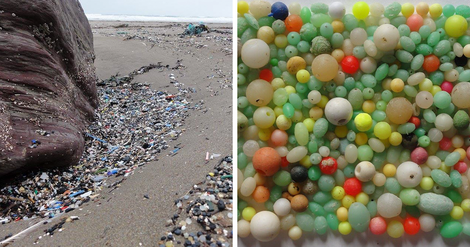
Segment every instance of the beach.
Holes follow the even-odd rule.
[[[169,149],[161,152],[155,160],[138,167],[117,186],[101,189],[98,196],[67,214],[67,216],[78,216],[79,220],[65,223],[53,236],[45,235],[44,231],[59,221],[53,221],[41,226],[9,246],[99,246],[159,246],[161,237],[171,230],[168,222],[178,210],[174,202],[188,192],[195,185],[206,179],[206,174],[210,173],[223,157],[232,155],[232,35],[231,24],[207,24],[212,31],[198,36],[180,36],[188,23],[127,22],[109,21],[90,21],[94,38],[96,76],[101,80],[109,79],[113,75],[126,75],[144,66],[155,64],[169,65],[169,67],[136,74],[132,81],[146,83],[154,90],[174,94],[178,92],[175,81],[192,90],[187,95],[187,100],[198,107],[187,111],[188,116],[184,119],[179,137],[168,140]],[[15,221],[0,226],[0,237],[18,233],[41,219]],[[168,155],[175,146],[180,148],[172,155]],[[206,161],[206,153],[214,158]],[[191,228],[197,231],[196,224]]]

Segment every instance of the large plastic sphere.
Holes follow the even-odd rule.
[[[269,62],[270,58],[270,49],[268,45],[263,40],[259,39],[251,39],[244,43],[242,47],[241,54],[241,58],[243,62],[248,66],[252,68],[260,68],[264,66]]]
[[[325,107],[325,115],[328,121],[333,124],[337,126],[339,126],[346,125],[352,117],[353,113],[353,109],[351,103],[347,100],[343,98],[337,97],[330,100],[329,100]]]
[[[448,35],[452,37],[457,38],[465,34],[466,31],[468,26],[467,20],[462,16],[458,15],[455,15],[448,18],[445,23],[445,30]]]
[[[366,2],[362,1],[361,1],[354,3],[352,10],[353,14],[358,20],[362,20],[366,18],[369,14],[369,6]]]
[[[269,211],[261,211],[256,214],[251,220],[250,225],[251,234],[252,234],[254,238],[262,242],[265,242],[273,240],[279,234],[281,225],[279,219],[277,215]]]
[[[373,40],[378,49],[382,50],[383,51],[390,51],[394,49],[397,45],[399,41],[400,37],[400,33],[396,27],[390,24],[383,24],[378,27],[375,31],[373,36]]]
[[[329,15],[334,19],[341,19],[345,14],[346,9],[345,8],[344,4],[341,2],[333,2],[329,7]]]
[[[248,13],[249,9],[249,6],[247,2],[245,1],[241,1],[237,2],[237,12],[242,15],[246,13]]]
[[[322,54],[314,58],[312,65],[312,74],[319,80],[325,82],[329,81],[336,77],[339,68],[338,63],[334,57],[328,54]]]
[[[248,100],[252,105],[259,106],[264,106],[266,105],[272,100],[273,96],[273,90],[272,85],[268,82],[264,80],[260,79],[259,79],[252,81],[248,86],[246,90],[246,96]]]
[[[288,7],[283,3],[281,2],[277,2],[272,5],[271,10],[272,16],[276,19],[285,20],[289,13]]]
[[[413,107],[412,105],[406,98],[402,97],[397,97],[389,101],[386,108],[386,113],[388,118],[392,123],[399,124],[403,124],[407,122],[411,117],[413,113]]]
[[[470,108],[470,82],[461,82],[454,86],[451,96],[452,98],[452,103],[456,106],[460,108]]]
[[[256,151],[252,159],[253,167],[257,172],[264,176],[271,176],[273,175],[280,169],[281,165],[281,158],[277,151],[275,149],[268,147],[263,147]]]
[[[261,17],[269,15],[271,12],[271,5],[268,1],[262,0],[255,0],[251,2],[250,1],[249,10],[250,8],[250,13],[257,19],[261,18]]]

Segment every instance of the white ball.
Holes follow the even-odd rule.
[[[277,215],[269,211],[261,211],[254,215],[250,223],[250,227],[251,233],[254,238],[262,242],[267,242],[273,240],[279,234],[280,230],[280,225],[281,227],[280,221]]]
[[[367,182],[373,179],[374,175],[376,174],[376,170],[374,165],[371,162],[367,161],[363,161],[359,163],[358,163],[355,168],[355,175],[357,179],[363,182]]]
[[[394,49],[397,45],[399,41],[400,35],[398,29],[394,26],[390,24],[383,24],[378,27],[374,33],[373,38],[374,43],[376,44],[377,48],[383,51],[390,51]]]
[[[250,223],[248,221],[241,219],[243,220],[239,220],[237,224],[238,234],[239,237],[243,238],[247,237],[251,234],[250,227]]]
[[[329,15],[334,19],[341,19],[345,14],[345,7],[343,3],[339,2],[333,2],[329,7]]]
[[[285,216],[289,214],[291,210],[291,205],[289,200],[285,198],[280,198],[274,203],[273,208],[275,213],[279,216]]]
[[[419,221],[421,229],[421,230],[425,232],[429,232],[433,230],[435,227],[436,223],[435,219],[432,215],[428,214],[423,214],[419,217]]]
[[[397,216],[401,213],[402,207],[402,202],[400,198],[393,194],[389,193],[384,193],[378,198],[377,203],[377,208],[378,212],[382,217],[387,218],[392,218]]]
[[[345,125],[351,120],[353,113],[353,109],[351,103],[347,100],[343,98],[337,97],[330,100],[329,100],[325,107],[325,115],[328,121],[333,124],[339,126]]]
[[[270,49],[268,45],[264,41],[260,39],[252,39],[245,42],[242,47],[241,52],[241,58],[244,63],[248,66],[252,68],[260,68],[264,66],[269,62],[270,56]]]
[[[421,181],[423,176],[421,167],[417,164],[411,161],[406,161],[401,164],[397,167],[396,176],[397,179],[400,185],[406,188],[411,188],[415,187],[420,184]]]
[[[301,10],[301,6],[300,4],[296,2],[293,2],[288,5],[288,9],[291,15],[293,14],[294,15],[300,15]]]

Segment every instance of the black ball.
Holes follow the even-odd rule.
[[[454,61],[457,67],[458,66],[464,66],[466,65],[468,61],[467,57],[463,56],[459,57],[456,56],[454,59]]]
[[[291,179],[296,182],[300,183],[308,179],[308,171],[306,167],[298,165],[300,166],[296,166],[291,169]]]

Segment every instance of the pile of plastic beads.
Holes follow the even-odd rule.
[[[318,3],[303,7],[299,3],[283,4],[257,0],[250,3],[238,1],[238,117],[238,237],[246,237],[250,235],[260,241],[269,241],[275,238],[281,230],[286,230],[291,239],[298,240],[305,231],[322,235],[329,231],[337,231],[344,235],[368,231],[377,235],[386,233],[393,238],[436,230],[445,238],[453,238],[463,233],[470,236],[470,223],[464,222],[470,211],[470,192],[468,167],[470,155],[469,123],[470,93],[470,31],[468,27],[470,7],[421,3],[417,5],[394,3],[387,6],[377,3],[356,2],[348,14],[342,2],[334,2],[329,5]]]

